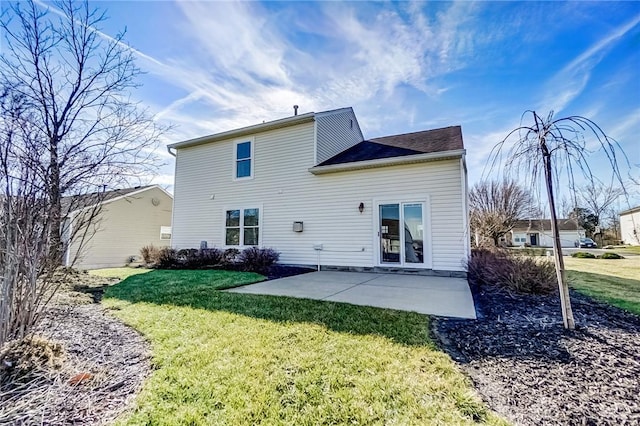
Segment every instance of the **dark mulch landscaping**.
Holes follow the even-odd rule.
[[[151,369],[149,347],[140,334],[106,312],[96,301],[96,293],[89,291],[89,295],[63,288],[53,302],[44,312],[43,319],[36,330],[37,338],[25,341],[26,349],[6,355],[0,366],[0,424],[21,425],[89,425],[110,423],[129,406]],[[68,276],[69,286],[81,290],[100,290],[113,280],[75,273]]]
[[[563,329],[558,295],[543,296],[513,295],[485,290],[474,290],[474,297],[479,316],[478,321],[438,319],[433,322],[434,332],[441,342],[442,346],[471,378],[479,392],[490,407],[512,422],[519,425],[561,424],[580,425],[640,425],[640,318],[577,293],[570,293],[577,327],[573,332]]]
[[[268,280],[270,280],[292,276],[299,275],[316,271],[318,269],[306,267],[289,266],[287,265],[274,264],[276,265],[271,266],[266,274]]]

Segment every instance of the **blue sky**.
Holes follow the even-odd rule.
[[[462,125],[471,184],[481,177],[490,149],[520,122],[522,112],[531,108],[545,115],[552,109],[560,116],[578,114],[592,119],[623,146],[637,176],[640,163],[640,2],[431,2],[427,3],[303,2],[239,2],[116,1],[93,3],[106,10],[110,18],[101,29],[110,36],[127,27],[126,41],[137,51],[138,64],[147,74],[141,78],[142,87],[133,95],[157,115],[159,121],[176,125],[164,142],[173,142],[292,115],[292,105],[299,104],[301,113],[353,106],[366,138],[454,125]],[[168,163],[154,182],[167,186],[172,184],[173,166],[171,157],[165,156]],[[607,174],[607,165],[594,154],[595,170]]]

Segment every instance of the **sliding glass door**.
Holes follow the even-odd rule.
[[[425,236],[425,202],[400,202],[400,203],[379,204],[379,236],[380,264],[403,266],[420,266],[425,264],[424,246]]]

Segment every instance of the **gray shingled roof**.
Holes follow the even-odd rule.
[[[318,166],[322,166],[388,158],[422,154],[460,150],[464,149],[461,129],[460,125],[443,128],[377,138],[364,141],[330,158]]]
[[[540,230],[551,231],[551,219],[528,219],[526,220],[521,220],[517,221],[513,228],[514,231],[530,230],[533,231]],[[558,225],[558,229],[561,231],[569,231],[584,230],[584,228],[578,225],[574,219],[565,219],[557,219]]]
[[[109,191],[63,197],[61,200],[61,207],[63,214],[90,206],[110,200],[117,197],[124,196],[150,187],[154,185],[148,185],[146,186],[135,186],[137,187],[118,189]]]

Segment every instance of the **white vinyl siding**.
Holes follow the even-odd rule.
[[[626,244],[633,245],[640,245],[640,210],[632,209],[632,210],[620,216],[620,229],[622,241]]]
[[[72,243],[68,255],[68,262],[76,261],[72,266],[82,269],[90,269],[123,266],[131,256],[140,256],[140,250],[143,246],[152,245],[159,247],[170,246],[170,239],[163,238],[162,230],[171,232],[172,200],[170,196],[159,188],[153,187],[138,193],[134,193],[121,199],[105,202],[99,216],[87,232],[87,241],[82,244],[82,249],[78,253],[78,242],[82,236],[83,232],[74,232],[77,243]]]
[[[221,141],[178,150],[176,162],[175,201],[172,245],[177,249],[199,247],[201,241],[206,241],[210,247],[224,246],[224,220],[226,207],[262,205],[261,237],[260,246],[272,247],[281,252],[280,262],[288,264],[317,264],[317,253],[312,247],[317,243],[323,243],[320,262],[324,265],[349,266],[375,266],[376,252],[373,199],[411,199],[419,195],[428,200],[431,220],[432,266],[434,270],[462,271],[469,237],[465,226],[460,163],[458,159],[327,174],[315,176],[307,170],[314,165],[314,124],[308,123],[255,134],[255,179],[238,186],[229,184],[233,140]],[[304,232],[294,232],[291,227],[295,221],[304,222]],[[357,208],[362,201],[365,207],[361,214]]]
[[[317,149],[316,164],[319,164],[328,159],[356,144],[363,141],[363,136],[355,115],[350,107],[345,109],[316,114],[317,138]]]

